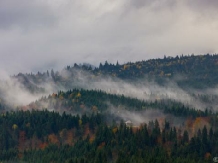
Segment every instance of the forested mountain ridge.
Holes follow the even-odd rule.
[[[158,99],[167,98],[174,99],[180,102],[187,103],[194,103],[199,99],[208,105],[200,103],[192,107],[204,109],[207,107],[212,107],[216,109],[217,103],[217,99],[216,88],[218,81],[217,73],[218,69],[218,55],[208,55],[190,56],[165,57],[162,59],[154,59],[132,63],[128,63],[121,65],[117,62],[117,64],[110,64],[106,61],[105,64],[100,64],[99,68],[94,68],[87,64],[81,65],[74,64],[74,66],[68,66],[60,71],[54,71],[54,70],[43,72],[39,72],[36,74],[26,74],[20,73],[12,77],[10,87],[17,86],[23,90],[32,94],[47,95],[52,93],[56,93],[60,90],[65,91],[76,88],[90,89],[94,89],[106,91],[108,93],[124,94],[126,96],[141,98],[153,98],[153,100]],[[8,85],[7,84],[0,89],[0,98],[4,100],[5,94],[1,92],[7,92]],[[16,87],[9,91],[12,92],[18,88]]]
[[[205,117],[214,114],[212,111],[207,108],[203,111],[196,108],[192,108],[183,104],[183,103],[168,99],[154,100],[155,101],[147,100],[140,100],[136,98],[125,97],[124,95],[109,94],[103,91],[99,90],[90,90],[78,89],[74,89],[65,92],[61,91],[56,94],[54,93],[46,97],[43,97],[37,101],[33,102],[26,106],[21,107],[20,109],[25,110],[32,110],[30,109],[38,110],[47,109],[56,111],[60,112],[64,112],[76,114],[76,113],[80,114],[84,114],[84,113],[88,114],[97,113],[110,113],[112,108],[116,108],[116,114],[120,114],[117,112],[123,110],[134,111],[157,110],[165,112],[163,113],[168,113],[176,116],[185,117],[189,116],[196,117],[201,116]]]
[[[167,57],[132,63],[120,64],[118,62],[114,65],[106,62],[94,68],[87,64],[81,65],[68,66],[61,71],[50,71],[27,74],[20,73],[5,81],[0,81],[0,161],[32,162],[75,163],[109,163],[176,162],[211,162],[218,152],[217,143],[218,131],[217,100],[218,96],[216,91],[218,66],[218,55],[213,55]]]
[[[162,59],[152,59],[145,61],[141,61],[133,63],[130,62],[122,65],[117,64],[115,65],[108,64],[106,61],[104,65],[100,64],[99,68],[95,69],[94,72],[96,74],[102,73],[103,74],[109,74],[113,76],[116,76],[123,79],[130,79],[135,80],[135,78],[141,78],[145,77],[149,79],[155,79],[159,83],[163,82],[163,79],[173,79],[178,80],[177,83],[182,86],[189,86],[197,88],[206,87],[211,87],[216,86],[218,82],[218,77],[214,74],[218,74],[218,55],[212,55],[206,54],[208,55],[201,55],[193,56],[195,55],[187,56],[165,57]],[[180,78],[180,80],[176,78]]]
[[[208,72],[213,69],[213,73],[217,71],[218,61],[218,55],[212,55],[206,54],[208,55],[200,55],[194,56],[196,55],[187,56],[165,57],[162,59],[152,59],[145,61],[139,61],[134,63],[130,62],[122,65],[117,64],[115,65],[108,64],[106,61],[104,65],[99,64],[101,65],[95,70],[99,71],[109,71],[110,73],[110,69],[113,71],[112,67],[110,68],[110,66],[118,67],[121,68],[118,70],[131,71],[131,76],[128,77],[135,76],[141,76],[138,74],[144,75],[146,74],[160,76],[171,77],[176,75],[179,74],[194,75],[194,74],[198,77],[204,73]],[[121,74],[119,75],[118,74],[117,72],[117,76],[119,76],[122,74],[122,71],[117,71]],[[207,75],[209,74],[204,74]]]
[[[15,76],[14,77],[23,83],[27,84],[30,88],[34,89],[34,86],[30,84],[33,80],[35,84],[36,83],[41,83],[49,80],[67,86],[71,82],[75,82],[79,80],[77,77],[78,72],[83,72],[83,74],[88,80],[97,81],[99,80],[99,77],[109,76],[112,78],[118,78],[124,80],[133,81],[141,79],[154,80],[159,84],[163,84],[169,80],[174,80],[179,86],[184,87],[202,88],[215,87],[218,83],[218,78],[216,74],[218,73],[218,55],[216,54],[212,55],[209,54],[205,55],[198,55],[169,57],[165,57],[162,59],[152,59],[145,61],[139,61],[134,63],[130,62],[123,64],[115,63],[117,64],[111,64],[106,61],[104,64],[100,63],[99,67],[93,68],[89,65],[86,64],[82,65],[74,64],[74,66],[68,66],[63,70],[54,72],[53,70],[49,71],[43,73],[39,72],[36,74],[23,74],[21,73]]]

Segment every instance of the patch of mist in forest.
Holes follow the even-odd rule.
[[[113,77],[108,76],[104,77],[102,76],[92,80],[89,79],[87,73],[83,74],[84,72],[80,71],[82,72],[77,72],[78,77],[77,75],[76,77],[77,81],[71,85],[86,89],[91,89],[102,90],[108,93],[113,94],[117,94],[139,99],[148,101],[152,101],[164,99],[170,99],[175,101],[180,102],[191,107],[202,110],[209,107],[211,103],[204,103],[200,100],[197,98],[192,96],[192,92],[191,88],[187,91],[181,88],[172,80],[170,80],[162,86],[158,84],[154,81],[149,81],[145,78],[140,80],[136,80],[135,82],[130,82]]]
[[[0,97],[1,101],[4,101],[6,105],[10,106],[12,108],[16,108],[17,106],[24,105],[28,104],[48,94],[53,91],[53,88],[51,87],[46,86],[46,87],[47,90],[45,92],[43,88],[43,91],[33,92],[27,86],[17,79],[11,77],[2,71],[3,72],[0,72],[1,77],[0,84]],[[37,86],[34,82],[30,83],[33,84],[30,86]]]
[[[118,108],[114,106],[111,105],[107,112],[110,116],[107,120],[111,122],[113,120],[120,122],[122,119],[124,122],[131,121],[133,126],[138,126],[145,123],[147,124],[151,121],[153,121],[158,120],[160,127],[163,128],[165,123],[165,121],[169,122],[171,126],[181,127],[183,124],[184,126],[185,118],[181,117],[176,117],[170,114],[166,114],[161,111],[162,110],[154,109],[148,109],[140,111],[130,111],[123,108]]]
[[[20,83],[15,81],[9,80],[6,81],[1,81],[0,86],[0,96],[3,101],[5,101],[6,104],[12,106],[22,105],[26,103],[31,102],[41,96],[36,96],[31,93],[20,85]]]
[[[101,90],[106,92],[106,93],[122,95],[134,98],[137,98],[141,100],[152,101],[164,99],[170,99],[174,101],[180,102],[190,107],[202,110],[206,108],[212,108],[218,111],[216,103],[213,103],[200,100],[198,97],[195,97],[191,94],[199,94],[199,92],[202,94],[209,94],[218,95],[218,89],[196,90],[190,88],[185,90],[179,87],[174,80],[169,80],[162,85],[157,84],[154,80],[149,80],[145,77],[144,79],[133,81],[122,80],[118,78],[109,76],[100,75],[96,76],[86,71],[73,69],[75,70],[70,71],[65,69],[59,72],[56,72],[52,75],[40,74],[46,76],[41,78],[43,79],[38,80],[34,79],[41,75],[37,74],[33,77],[23,74],[15,78],[9,77],[9,75],[2,71],[1,74],[0,91],[1,99],[3,99],[9,104],[13,106],[22,105],[26,105],[44,96],[60,91],[65,91],[76,88],[81,88],[91,90]]]

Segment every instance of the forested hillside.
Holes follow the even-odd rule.
[[[96,163],[109,162],[113,163],[128,162],[176,162],[205,162],[210,162],[212,158],[218,150],[216,146],[218,133],[218,119],[216,114],[208,110],[202,111],[185,106],[181,103],[170,100],[150,101],[143,101],[138,99],[126,97],[122,95],[108,94],[99,90],[100,91],[78,89],[74,89],[66,92],[59,91],[57,94],[53,94],[42,98],[26,106],[17,108],[17,111],[9,111],[3,110],[0,117],[0,129],[1,150],[0,160],[5,161],[45,162],[63,162],[70,163],[75,162],[79,163],[90,162]],[[140,114],[142,118],[141,123],[135,123],[133,118],[138,119]],[[149,115],[148,110],[153,111],[153,119],[149,119]],[[126,111],[130,112],[130,116],[122,116]],[[123,123],[130,120],[132,124]],[[158,112],[162,112],[162,117]]]
[[[141,78],[145,77],[149,79],[155,78],[161,85],[162,79],[177,79],[180,86],[186,86],[198,88],[211,87],[216,86],[218,82],[218,78],[216,75],[218,72],[218,55],[212,55],[206,54],[208,55],[203,55],[193,56],[195,55],[188,56],[166,57],[162,59],[154,59],[132,63],[130,62],[123,65],[119,65],[118,63],[115,65],[108,64],[106,61],[104,65],[100,64],[99,68],[96,68],[94,71],[95,74],[110,74],[110,75],[125,79],[130,79],[134,80],[137,78]]]
[[[169,80],[173,81],[177,83],[179,87],[188,89],[189,88],[201,89],[204,88],[215,88],[218,82],[218,78],[216,74],[218,73],[218,55],[214,54],[215,55],[206,54],[208,55],[188,56],[166,57],[162,59],[153,59],[145,61],[141,61],[133,63],[131,62],[124,64],[111,64],[106,61],[104,64],[100,63],[99,67],[94,68],[91,66],[86,64],[82,65],[74,64],[74,66],[66,66],[66,68],[61,71],[55,71],[51,70],[44,72],[39,72],[36,74],[26,74],[20,73],[12,78],[17,80],[30,90],[36,92],[43,91],[42,83],[47,83],[54,86],[60,86],[64,88],[72,88],[72,86],[77,87],[83,87],[85,82],[94,82],[98,81],[103,78],[108,77],[114,79],[116,78],[131,82],[137,81],[142,82],[141,79],[145,79],[148,81],[154,81],[161,85],[167,85]]]
[[[74,66],[67,66],[64,70],[60,71],[55,71],[39,72],[36,74],[23,74],[21,73],[13,77],[28,86],[27,87],[32,90],[36,90],[36,88],[31,82],[37,83],[37,84],[50,81],[55,82],[65,87],[72,86],[72,82],[75,83],[74,86],[79,84],[78,81],[80,82],[85,80],[92,81],[98,81],[102,77],[109,76],[112,78],[117,78],[134,82],[141,79],[152,80],[156,81],[158,84],[162,85],[166,84],[170,80],[175,81],[180,87],[185,88],[189,87],[194,88],[202,89],[203,88],[215,87],[218,83],[218,78],[216,74],[218,73],[218,55],[216,54],[212,55],[208,54],[206,55],[188,56],[166,57],[162,59],[153,59],[145,61],[141,61],[133,63],[131,62],[124,64],[111,64],[106,61],[104,64],[100,63],[99,67],[94,68],[86,64],[82,65],[74,64]],[[83,76],[78,76],[81,71]]]
[[[90,116],[74,116],[64,113],[61,115],[58,113],[45,111],[25,111],[7,112],[0,115],[0,126],[2,129],[0,132],[0,161],[19,161],[39,163],[55,162],[56,163],[76,163],[104,163],[108,162],[115,163],[134,163],[149,162],[153,163],[174,162],[211,162],[213,156],[216,156],[218,149],[216,145],[217,143],[218,129],[204,127],[200,128],[194,136],[190,136],[188,131],[181,128],[177,128],[173,126],[166,120],[161,125],[157,120],[151,121],[147,124],[142,124],[137,127],[127,126],[122,120],[119,124],[115,123],[108,125],[105,121],[105,115],[101,114],[93,114]],[[218,119],[214,115],[213,120],[217,127]],[[200,117],[193,122],[199,124]]]
[[[119,114],[118,111],[124,110],[133,111],[158,110],[162,111],[165,113],[169,113],[175,116],[190,116],[194,117],[201,116],[207,116],[213,114],[213,112],[207,108],[203,111],[196,108],[191,108],[181,103],[168,99],[166,99],[151,101],[140,100],[136,98],[125,97],[124,95],[109,94],[100,90],[99,91],[95,90],[74,89],[66,92],[60,91],[56,94],[49,95],[48,97],[44,97],[26,106],[21,107],[20,109],[25,110],[35,109],[36,110],[48,109],[60,112],[63,112],[83,114],[99,113],[110,113],[111,109],[114,108],[116,109],[117,113],[115,114]]]
[[[153,163],[170,163],[211,162],[218,152],[218,100],[218,96],[216,87],[218,83],[218,55],[213,55],[209,55],[167,57],[132,63],[120,64],[101,63],[97,68],[86,64],[69,66],[60,71],[51,70],[34,74],[20,73],[0,82],[0,162],[11,162],[46,163],[50,162],[55,163],[138,163],[146,162]]]

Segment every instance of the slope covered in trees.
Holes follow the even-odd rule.
[[[94,72],[96,74],[102,73],[103,74],[109,74],[113,76],[116,76],[123,79],[130,79],[134,80],[137,78],[142,78],[144,77],[152,79],[154,78],[158,83],[162,84],[163,79],[177,79],[177,77],[181,77],[180,78],[177,83],[181,86],[186,86],[198,88],[211,87],[216,86],[218,82],[218,78],[216,75],[218,72],[218,55],[212,55],[206,54],[208,55],[199,55],[195,56],[193,55],[189,56],[165,57],[162,59],[154,59],[132,63],[131,62],[121,65],[118,64],[114,65],[108,64],[106,61],[104,65],[100,64],[99,68],[95,69]]]
[[[39,72],[36,74],[23,74],[21,73],[13,77],[22,83],[24,83],[29,89],[33,90],[37,90],[35,86],[31,82],[38,84],[44,82],[54,82],[66,87],[72,86],[74,82],[73,86],[80,84],[76,82],[87,81],[98,81],[102,77],[109,76],[112,78],[117,78],[121,79],[135,82],[137,80],[142,79],[153,80],[157,82],[158,84],[163,85],[170,80],[175,81],[180,87],[184,88],[188,87],[197,88],[202,88],[215,87],[218,83],[218,78],[216,74],[218,73],[218,55],[216,54],[212,55],[208,54],[206,55],[188,56],[166,57],[162,59],[152,59],[145,61],[139,61],[134,63],[130,62],[125,64],[111,64],[106,61],[104,64],[100,63],[99,67],[93,68],[87,65],[80,65],[74,64],[74,66],[68,66],[63,70],[54,72],[53,70],[45,72]],[[81,71],[82,73],[82,80],[81,77]]]
[[[205,126],[198,130],[194,136],[190,136],[188,131],[171,125],[166,120],[162,125],[156,120],[137,127],[128,126],[122,121],[118,124],[114,123],[109,126],[105,121],[105,115],[101,114],[93,114],[90,116],[76,116],[68,115],[64,113],[61,115],[57,113],[44,110],[45,111],[25,111],[7,112],[0,115],[0,126],[3,130],[0,130],[0,161],[19,161],[41,163],[53,162],[56,163],[73,163],[71,162],[84,163],[88,162],[91,163],[120,163],[161,162],[198,162],[211,162],[218,152],[217,143],[218,130],[215,128],[208,128]],[[217,116],[213,116],[216,127],[218,123]]]
[[[98,113],[96,112],[110,113],[111,109],[115,108],[117,116],[119,115],[119,111],[123,110],[136,111],[155,110],[159,110],[165,113],[171,114],[175,116],[185,116],[183,117],[190,116],[195,117],[200,116],[204,116],[213,115],[212,110],[207,109],[206,107],[204,111],[195,108],[191,108],[179,102],[168,99],[149,101],[141,100],[134,98],[126,97],[123,95],[109,94],[100,90],[90,90],[78,89],[74,89],[66,92],[60,91],[56,94],[49,95],[48,97],[44,97],[28,105],[20,108],[26,110],[32,109],[39,110],[46,109],[53,110],[61,112],[66,112],[76,114],[74,113],[82,114],[87,113],[85,114]]]
[[[0,162],[14,161],[19,162],[26,162],[81,163],[102,163],[106,162],[110,163],[173,162],[211,162],[218,152],[218,138],[217,94],[207,90],[203,93],[192,88],[215,88],[218,82],[217,74],[218,68],[218,55],[209,55],[166,57],[162,59],[154,59],[132,63],[121,64],[111,64],[106,62],[97,68],[85,65],[68,66],[61,71],[38,72],[37,74],[19,74],[10,78],[7,82],[0,81]],[[42,97],[28,105],[15,105],[16,97],[28,98],[29,95],[33,98]],[[165,87],[168,83],[174,81],[176,88]],[[152,91],[146,91],[150,87],[154,87]],[[145,88],[143,84],[144,81],[148,82]],[[130,119],[133,123],[125,124]],[[133,119],[139,119],[136,124]],[[181,93],[185,94],[174,98]],[[190,103],[197,104],[192,106]],[[157,89],[156,93],[152,92]],[[102,87],[94,87],[100,85]]]

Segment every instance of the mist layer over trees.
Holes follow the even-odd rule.
[[[208,55],[190,56],[164,57],[163,59],[154,59],[132,63],[120,64],[100,63],[99,67],[94,67],[88,64],[67,66],[61,71],[48,70],[36,73],[20,73],[14,76],[6,75],[0,82],[0,161],[48,162],[85,163],[85,162],[102,163],[106,162],[110,163],[159,162],[211,162],[218,152],[217,144],[218,128],[217,100],[218,94],[217,89],[218,79],[216,75],[218,70],[218,55]]]

